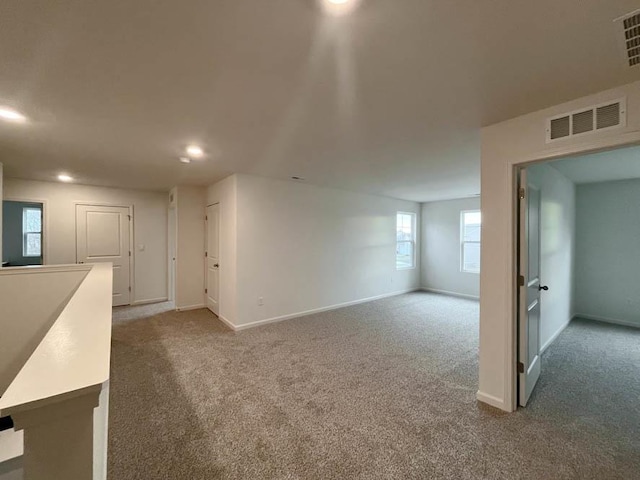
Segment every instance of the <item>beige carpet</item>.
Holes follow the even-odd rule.
[[[637,330],[574,321],[543,358],[545,373],[528,409],[509,415],[475,403],[477,385],[478,303],[426,293],[414,293],[237,333],[230,332],[208,311],[158,313],[148,318],[117,310],[113,339],[109,456],[109,479],[629,479],[640,478],[640,427],[639,394],[640,336]]]

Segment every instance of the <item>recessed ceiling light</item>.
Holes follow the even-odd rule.
[[[7,107],[0,107],[0,118],[7,121],[16,122],[26,122],[26,116],[15,110]]]
[[[59,174],[57,178],[59,180],[63,182],[69,182],[73,181],[73,177],[70,176],[66,174]]]
[[[198,158],[203,157],[204,153],[203,149],[199,146],[195,145],[188,145],[186,149],[186,153],[191,157]]]
[[[357,7],[361,0],[320,0],[321,5],[327,14],[334,16],[341,16],[346,15],[354,11]]]
[[[191,159],[187,157],[180,157],[179,160],[181,163],[186,164],[187,164],[191,163]]]

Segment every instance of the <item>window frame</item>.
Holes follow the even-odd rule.
[[[25,258],[43,258],[43,234],[44,212],[42,207],[26,206],[28,207],[23,207],[22,218],[22,256]],[[40,218],[40,231],[27,231],[25,218],[26,220],[27,211],[35,211],[39,212]],[[39,254],[28,254],[28,239],[30,235],[38,235],[40,239],[40,250]]]
[[[460,215],[460,272],[464,273],[477,274],[479,275],[481,267],[479,266],[477,270],[473,269],[465,269],[465,244],[476,244],[481,247],[481,239],[477,241],[464,241],[465,218],[465,214],[472,213],[478,213],[482,215],[481,209],[471,209],[469,210],[461,210]],[[480,228],[482,232],[482,216],[481,216]]]
[[[416,256],[417,233],[417,213],[413,212],[403,211],[397,211],[396,214],[396,260],[396,271],[407,270],[411,270],[416,268],[417,262]],[[398,222],[398,215],[409,215],[411,219],[411,232],[412,240],[397,240]],[[410,266],[398,266],[397,253],[398,249],[398,245],[401,244],[407,243],[411,244],[412,248],[411,262],[412,262]]]

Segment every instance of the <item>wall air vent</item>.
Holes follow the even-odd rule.
[[[601,104],[552,117],[547,120],[546,135],[546,139],[547,143],[562,139],[589,134],[594,134],[602,131],[626,126],[626,98]]]
[[[640,64],[640,10],[637,10],[619,18],[614,21],[617,27],[621,45],[623,49],[624,57],[629,67],[633,67]]]

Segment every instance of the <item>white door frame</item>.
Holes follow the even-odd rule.
[[[168,264],[167,279],[167,300],[175,302],[176,300],[176,268],[177,246],[177,210],[175,205],[169,205],[167,212],[167,260]],[[173,257],[171,254],[171,239],[173,236]],[[171,228],[171,222],[170,220],[173,215],[173,232]]]
[[[505,394],[504,403],[512,411],[517,410],[518,394],[518,373],[517,369],[518,355],[518,289],[517,285],[519,258],[517,245],[518,245],[519,224],[518,220],[519,204],[519,172],[521,168],[578,155],[584,155],[614,150],[627,147],[640,145],[640,132],[633,132],[617,136],[603,138],[588,144],[570,144],[552,151],[547,151],[519,158],[514,158],[510,163],[509,174],[511,187],[512,239],[512,249],[509,259],[509,270],[512,281],[510,294],[511,302],[512,320],[508,322],[505,334]]]
[[[44,199],[37,199],[28,197],[13,196],[2,198],[2,201],[8,201],[30,203],[38,203],[42,205],[42,265],[47,265],[49,254],[49,232],[48,201]]]
[[[131,288],[130,297],[130,305],[135,305],[135,277],[134,273],[135,261],[135,256],[136,252],[134,240],[135,239],[134,232],[135,217],[134,214],[134,205],[130,204],[117,204],[105,202],[79,201],[74,202],[74,217],[76,214],[78,206],[96,206],[105,207],[128,208],[130,218],[129,239],[129,243],[131,254],[129,257],[129,284]],[[74,228],[76,241],[75,242],[75,261],[78,262],[77,253],[78,249],[77,240],[77,222],[76,220]]]
[[[206,205],[204,209],[205,227],[205,239],[204,246],[205,244],[204,267],[204,292],[205,308],[208,308],[208,295],[207,291],[208,287],[208,260],[209,260],[207,252],[208,252],[208,208],[215,205],[218,205],[218,260],[220,267],[218,267],[218,290],[217,294],[218,300],[218,318],[221,318],[220,281],[222,274],[222,265],[223,265],[221,252],[220,233],[221,217],[222,213],[221,202],[215,202]]]

